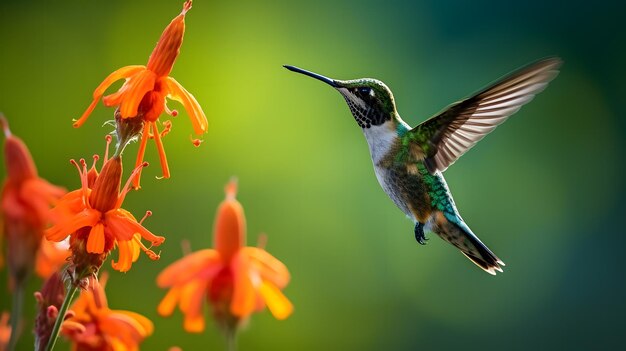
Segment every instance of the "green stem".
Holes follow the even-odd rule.
[[[237,350],[236,339],[236,331],[228,331],[226,334],[227,351],[235,351]]]
[[[12,304],[11,321],[11,332],[8,350],[12,351],[15,350],[16,345],[19,338],[20,330],[20,323],[22,315],[23,299],[23,281],[17,283],[15,287]]]
[[[46,348],[46,351],[52,351],[58,337],[60,331],[61,325],[64,320],[65,315],[68,309],[77,290],[77,284],[70,282],[68,291],[66,295],[57,317]]]

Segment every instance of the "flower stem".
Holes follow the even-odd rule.
[[[12,351],[15,350],[16,345],[20,335],[20,324],[22,316],[23,298],[23,281],[16,283],[15,290],[13,296],[11,318],[11,332],[8,350]]]
[[[70,282],[68,291],[66,295],[57,317],[46,348],[46,351],[52,351],[58,337],[60,331],[61,325],[65,318],[65,315],[78,288],[77,284]]]
[[[236,331],[227,331],[226,334],[226,341],[227,351],[235,351],[237,350],[236,335]]]

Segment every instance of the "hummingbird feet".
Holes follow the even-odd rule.
[[[428,238],[427,239],[424,233],[424,226],[421,222],[416,222],[414,230],[415,238],[418,243],[422,245],[425,245]]]

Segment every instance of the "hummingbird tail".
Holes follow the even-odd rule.
[[[433,228],[433,231],[446,241],[458,248],[465,256],[478,266],[490,274],[495,275],[496,271],[503,272],[502,268],[505,264],[485,245],[479,239],[463,221],[458,217],[447,216],[440,212],[435,216],[436,224]]]

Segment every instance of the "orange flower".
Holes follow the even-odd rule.
[[[8,249],[7,259],[10,272],[14,283],[21,283],[33,269],[36,254],[41,242],[45,226],[51,218],[49,212],[50,206],[65,193],[64,189],[54,186],[38,176],[36,168],[29,151],[23,141],[11,133],[6,119],[0,115],[0,125],[3,129],[6,138],[4,144],[5,162],[7,170],[7,177],[3,186],[1,200],[1,207],[4,230],[3,231]]]
[[[184,327],[187,332],[200,332],[204,330],[204,319],[201,306],[205,295],[213,309],[213,313],[217,322],[228,331],[235,330],[240,321],[247,319],[253,312],[260,310],[266,305],[277,319],[286,319],[292,312],[293,306],[281,291],[289,282],[290,276],[286,266],[260,247],[245,247],[246,225],[242,206],[236,199],[237,184],[232,180],[226,187],[226,198],[218,209],[214,232],[214,241],[215,249],[206,249],[195,252],[175,262],[160,273],[157,279],[158,287],[171,289],[158,306],[158,312],[163,316],[171,315],[177,304],[185,316]]]
[[[63,322],[61,333],[72,342],[72,351],[132,351],[139,350],[139,344],[154,331],[152,321],[141,315],[133,312],[121,310],[111,310],[108,306],[104,287],[106,283],[106,274],[99,283],[93,279],[90,289],[81,292],[80,296],[70,309],[74,314]]]
[[[65,240],[57,243],[49,241],[43,237],[42,239],[41,246],[36,258],[35,271],[40,278],[46,279],[55,272],[57,272],[68,260],[71,253],[69,249],[69,241]]]
[[[99,158],[95,157],[94,165],[89,171],[84,160],[80,159],[81,167],[76,161],[70,160],[78,169],[81,181],[81,189],[73,191],[64,196],[52,211],[58,218],[55,225],[45,231],[46,239],[58,242],[63,240],[70,234],[70,247],[72,251],[72,263],[78,267],[94,267],[96,271],[115,244],[119,249],[119,260],[111,262],[114,269],[124,272],[129,270],[132,264],[137,258],[141,249],[153,260],[159,259],[159,255],[145,247],[141,242],[141,238],[148,240],[154,247],[160,245],[165,239],[152,233],[142,226],[143,218],[139,223],[131,213],[121,207],[125,197],[129,190],[132,179],[138,176],[139,170],[148,164],[145,163],[134,169],[129,179],[120,193],[120,186],[122,171],[122,164],[121,157],[117,155],[108,160],[105,152],[104,164],[100,173],[95,170],[95,163]],[[150,215],[148,210],[145,218]],[[110,142],[110,137],[106,140]]]
[[[185,27],[185,13],[192,8],[192,0],[185,2],[181,14],[173,19],[166,28],[151,55],[146,66],[139,65],[122,67],[108,76],[94,91],[92,103],[79,119],[74,123],[74,127],[80,127],[86,120],[104,94],[107,88],[117,80],[125,79],[123,86],[116,92],[103,98],[104,105],[108,107],[119,106],[119,116],[122,120],[133,119],[140,119],[144,124],[136,165],[141,165],[144,156],[146,144],[149,138],[154,138],[159,154],[164,179],[170,177],[166,156],[161,138],[171,130],[171,124],[168,120],[163,123],[165,129],[160,132],[156,122],[164,111],[175,118],[177,112],[166,107],[166,98],[181,102],[190,117],[195,133],[201,135],[207,131],[208,123],[205,115],[195,98],[173,78],[168,76],[179,53],[183,38]],[[139,176],[134,183],[135,188],[139,186]],[[193,144],[198,146],[199,142]]]

